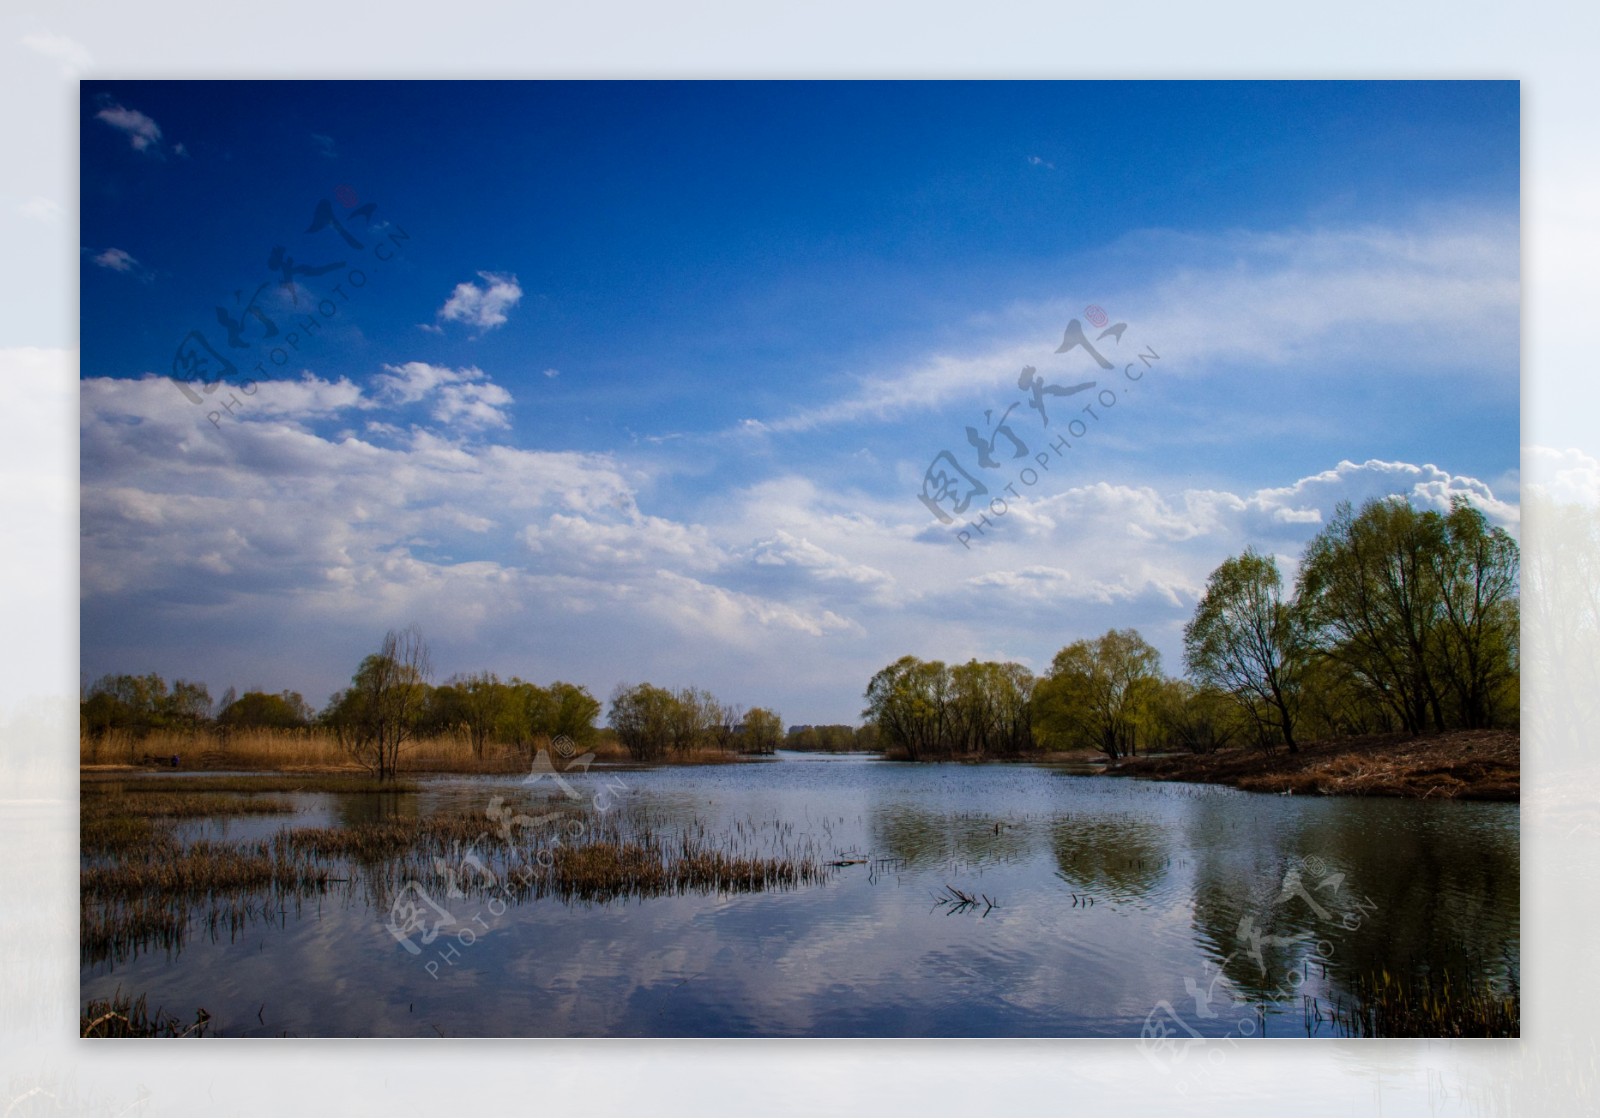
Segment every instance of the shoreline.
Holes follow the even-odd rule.
[[[1282,748],[1271,754],[1249,748],[1231,748],[1205,755],[1164,755],[1123,759],[1106,766],[1106,774],[1159,781],[1178,781],[1226,785],[1246,791],[1287,795],[1380,796],[1419,799],[1520,802],[1520,730],[1472,730],[1429,733],[1412,737],[1400,731],[1305,743],[1295,755]]]

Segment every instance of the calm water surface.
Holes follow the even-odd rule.
[[[572,783],[587,796],[610,782],[628,812],[755,850],[869,860],[832,870],[826,882],[786,891],[570,904],[548,897],[508,906],[496,916],[480,899],[440,900],[475,939],[438,940],[414,957],[385,929],[388,907],[360,886],[339,887],[232,935],[193,927],[181,948],[82,966],[81,998],[106,998],[120,987],[178,1014],[203,1005],[225,1035],[1138,1036],[1149,1021],[1207,1036],[1306,1036],[1303,996],[1339,997],[1357,971],[1425,968],[1519,983],[1518,806],[1379,799],[1290,797],[1074,774],[1046,766],[903,765],[864,757],[783,754],[773,762],[579,775]],[[457,809],[479,814],[496,794],[526,812],[560,794],[504,778],[439,777],[398,796],[298,795],[296,816],[205,821],[184,832],[245,839],[297,827]],[[938,900],[950,887],[997,903],[953,911]]]

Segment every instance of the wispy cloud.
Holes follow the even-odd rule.
[[[333,138],[327,135],[318,133],[312,133],[310,138],[315,148],[323,157],[331,159],[337,158],[339,154],[336,142]]]
[[[145,114],[107,99],[95,118],[127,137],[134,150],[154,154],[159,153],[162,130],[154,120]]]
[[[1500,375],[1517,367],[1520,298],[1518,232],[1515,216],[1459,214],[1439,218],[1412,229],[1377,227],[1322,229],[1283,233],[1238,232],[1209,236],[1148,231],[1123,238],[1102,253],[1108,259],[1154,262],[1136,284],[1128,284],[1125,266],[1115,268],[1121,290],[1095,294],[1110,309],[1134,319],[1142,338],[1156,338],[1184,357],[1184,368],[1195,374],[1217,369],[1280,376],[1312,369],[1403,367],[1407,374]],[[1066,320],[1082,313],[1078,305],[1055,299],[1006,308],[999,327],[984,326],[969,348],[918,355],[859,378],[856,387],[836,398],[779,417],[743,423],[743,431],[798,431],[937,410],[955,401],[1010,390],[1021,367],[1048,355]]]
[[[91,257],[92,262],[101,268],[131,276],[147,283],[152,277],[152,273],[139,262],[131,253],[117,247],[109,247]]]
[[[519,302],[523,293],[515,275],[479,271],[478,276],[484,281],[483,287],[468,281],[458,284],[438,313],[438,318],[444,321],[462,322],[484,330],[495,328],[507,322],[507,311]]]

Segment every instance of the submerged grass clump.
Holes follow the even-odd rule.
[[[146,996],[141,995],[136,1000],[124,995],[119,988],[110,1000],[90,1000],[80,1020],[80,1036],[85,1038],[118,1037],[168,1037],[203,1036],[210,1021],[210,1015],[203,1008],[197,1009],[194,1023],[185,1026],[182,1019],[164,1012],[159,1008],[152,1014],[147,1010]]]
[[[122,860],[81,869],[80,888],[83,899],[144,898],[200,899],[213,895],[245,891],[321,889],[330,878],[330,870],[309,858],[286,853],[276,840],[247,843],[228,843],[197,839],[168,858],[153,860]]]
[[[448,812],[420,817],[398,816],[341,826],[282,828],[269,838],[252,840],[181,839],[174,825],[181,819],[230,812],[252,803],[260,813],[292,808],[288,803],[226,794],[144,790],[125,796],[84,789],[80,943],[85,963],[118,962],[153,947],[178,952],[193,928],[234,935],[249,924],[286,915],[289,906],[336,889],[361,892],[370,906],[384,915],[400,888],[413,881],[441,902],[496,891],[520,903],[548,896],[570,904],[698,893],[739,893],[792,888],[823,881],[831,872],[810,841],[796,843],[788,826],[742,823],[727,833],[711,834],[699,819],[672,828],[640,805],[599,813],[558,800],[522,813]]]
[[[1306,1013],[1320,1021],[1330,1017],[1337,1032],[1352,1037],[1490,1038],[1520,1036],[1520,1005],[1515,989],[1497,990],[1483,982],[1467,983],[1444,972],[1437,979],[1426,974],[1410,980],[1385,971],[1358,978],[1349,1002],[1339,1001],[1330,1009],[1313,1000]]]

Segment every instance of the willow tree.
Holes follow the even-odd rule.
[[[1134,629],[1111,630],[1097,639],[1076,641],[1057,652],[1049,673],[1035,689],[1034,718],[1036,728],[1059,745],[1096,748],[1113,759],[1137,753],[1139,725],[1146,720],[1163,680],[1159,652]]]
[[[1448,514],[1417,510],[1402,498],[1367,501],[1358,514],[1341,502],[1331,523],[1307,546],[1296,593],[1321,652],[1340,661],[1389,707],[1406,731],[1442,730],[1451,725],[1482,726],[1495,722],[1516,679],[1518,656],[1518,548],[1506,531],[1488,525],[1482,513],[1457,497]]]
[[[1194,679],[1229,696],[1248,713],[1264,743],[1280,736],[1291,753],[1299,751],[1294,736],[1307,650],[1302,626],[1292,603],[1284,601],[1282,579],[1275,560],[1248,548],[1241,556],[1231,557],[1212,572],[1195,614],[1184,630],[1185,661]]]

